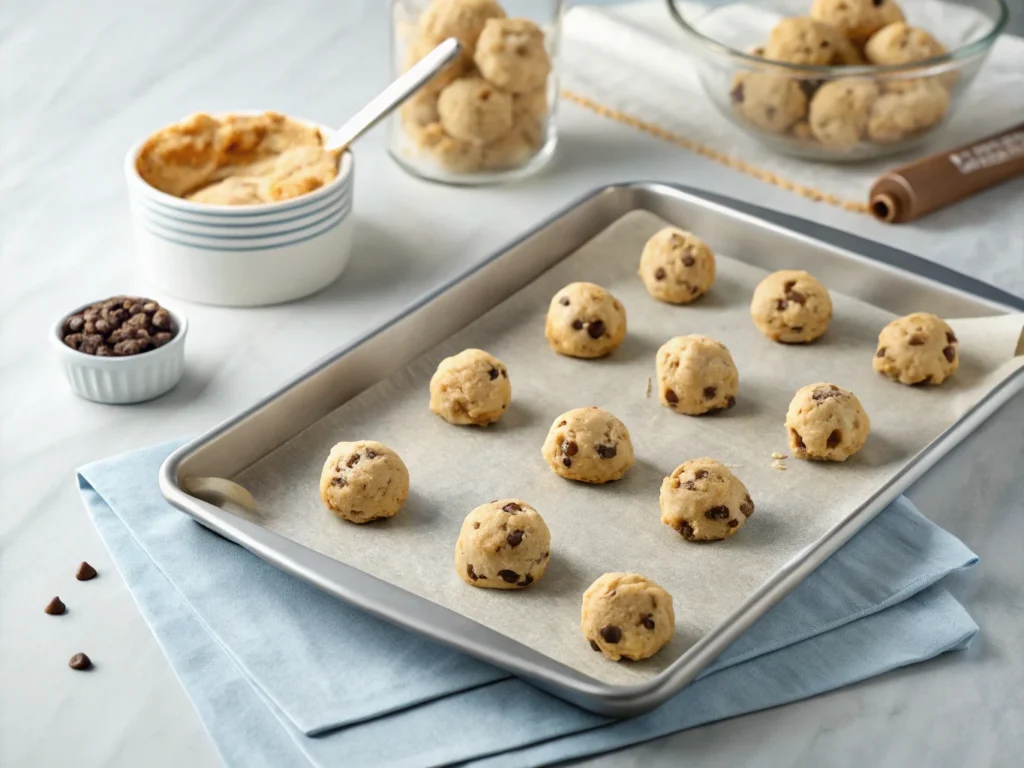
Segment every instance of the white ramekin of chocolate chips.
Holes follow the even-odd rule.
[[[184,344],[187,328],[186,319],[151,299],[129,296],[116,296],[105,300],[91,303],[63,317],[54,327],[51,339],[71,387],[78,395],[93,401],[111,404],[125,404],[149,400],[164,394],[179,382],[184,372]]]

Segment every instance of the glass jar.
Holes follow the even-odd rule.
[[[458,185],[491,184],[534,174],[552,158],[557,141],[556,112],[558,93],[556,63],[564,0],[391,0],[392,42],[392,64],[395,75],[405,71],[446,37],[458,37],[463,49],[459,60],[418,91],[391,116],[389,152],[410,173],[428,179]]]

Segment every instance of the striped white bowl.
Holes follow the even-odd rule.
[[[136,159],[144,139],[127,152],[125,167],[135,234],[136,252],[144,277],[161,291],[191,301],[226,306],[252,306],[278,303],[297,299],[320,290],[338,278],[348,263],[352,246],[354,161],[350,152],[341,157],[338,176],[323,188],[291,200],[254,206],[230,206],[195,203],[160,192],[143,181],[136,170]],[[332,130],[318,126],[326,138]]]

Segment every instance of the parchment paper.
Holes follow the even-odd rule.
[[[891,383],[870,366],[879,331],[894,315],[841,294],[838,286],[829,286],[836,310],[827,334],[811,346],[774,344],[757,331],[748,314],[750,295],[765,271],[718,253],[718,276],[711,292],[692,305],[681,308],[654,301],[635,274],[642,245],[664,222],[643,210],[628,214],[514,296],[388,380],[369,389],[234,478],[254,495],[260,510],[257,521],[275,532],[465,615],[595,678],[615,684],[640,683],[665,668],[787,561],[831,529],[992,386],[1024,362],[1013,357],[1024,322],[1020,316],[951,323],[960,338],[961,369],[940,388],[913,388]],[[552,530],[552,558],[545,577],[529,589],[511,592],[470,588],[453,571],[454,546],[463,517],[477,505],[501,497],[522,497],[538,509]],[[663,585],[675,598],[677,637],[653,659],[639,663],[611,663],[592,651],[579,630],[581,595],[593,580],[607,571],[638,571]],[[318,494],[319,472],[334,442],[374,438],[397,450],[410,469],[412,491],[405,507],[389,521],[360,526],[339,521],[323,507]],[[711,455],[732,466],[756,502],[756,513],[733,538],[712,544],[690,544],[660,521],[658,496],[661,479],[685,459]],[[727,344],[741,374],[736,408],[700,418],[671,413],[645,394],[658,347],[672,335],[705,333]],[[855,391],[872,419],[872,432],[864,450],[843,464],[786,460],[786,471],[772,468],[771,452],[788,453],[783,422],[790,398],[800,386],[817,381],[832,381]],[[556,476],[543,461],[540,448],[553,419],[567,409],[590,405],[606,408],[624,421],[631,433],[638,461],[622,481],[601,486],[579,485]],[[513,388],[513,402],[501,423],[487,428],[451,426],[428,411],[428,382],[439,360],[470,346],[486,349],[507,363]],[[589,361],[557,356],[542,335],[549,298],[565,284],[579,280],[595,281],[611,290],[627,307],[628,336],[610,358]]]

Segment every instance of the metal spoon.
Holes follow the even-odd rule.
[[[347,148],[349,144],[389,114],[442,70],[457,59],[461,51],[461,46],[456,38],[447,38],[406,72],[399,77],[351,118],[334,133],[324,149],[331,151],[341,151]]]

